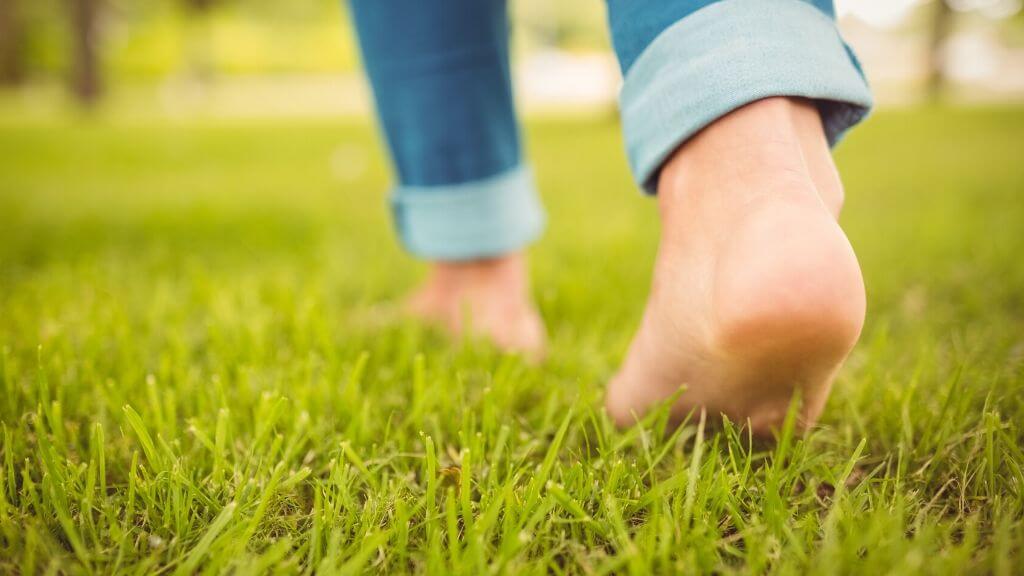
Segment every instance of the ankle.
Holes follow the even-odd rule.
[[[482,281],[501,277],[506,278],[518,276],[525,276],[525,259],[521,253],[512,253],[496,257],[461,261],[432,261],[429,265],[429,276],[431,280],[443,283],[460,283]]]
[[[466,261],[435,261],[430,263],[428,275],[423,287],[440,298],[449,299],[460,299],[471,293],[493,291],[500,291],[512,297],[523,298],[528,296],[529,278],[526,257],[521,253],[513,253],[497,257]]]
[[[811,101],[795,98],[767,98],[737,109],[704,129],[675,151],[662,168],[658,184],[659,206],[663,216],[682,211],[700,211],[696,203],[733,209],[776,197],[823,206],[836,218],[843,203],[843,189],[830,153],[818,111]]]

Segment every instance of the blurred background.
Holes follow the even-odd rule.
[[[0,114],[34,115],[75,108],[112,111],[119,115],[200,116],[359,116],[370,111],[366,88],[359,71],[359,57],[343,1],[325,0],[0,0]],[[863,61],[882,106],[902,106],[929,100],[956,102],[1024,100],[1024,15],[1021,0],[836,0],[842,30]],[[605,30],[603,3],[598,0],[514,0],[517,90],[526,113],[551,110],[561,113],[613,109],[620,79]]]

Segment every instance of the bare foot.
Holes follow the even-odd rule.
[[[749,426],[761,436],[781,424],[795,391],[802,397],[799,424],[809,426],[820,416],[834,376],[859,337],[866,311],[863,280],[854,252],[836,220],[842,203],[842,189],[830,156],[817,110],[809,101],[773,97],[746,106],[715,122],[676,151],[664,168],[658,186],[662,233],[651,292],[642,322],[619,373],[608,386],[607,409],[619,426],[633,423],[652,406],[687,386],[671,411],[677,421],[699,406]]]
[[[539,360],[544,354],[546,339],[544,325],[530,298],[528,275],[525,258],[521,253],[492,259],[462,262],[434,262],[425,283],[406,300],[406,310],[412,316],[438,325],[455,336],[469,335],[487,338],[502,350],[519,353],[533,360]]]

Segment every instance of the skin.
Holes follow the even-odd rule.
[[[431,264],[427,279],[406,301],[405,310],[412,316],[437,325],[456,337],[468,335],[487,338],[500,348],[509,352],[522,354],[530,360],[540,360],[543,356],[546,344],[546,333],[543,322],[531,299],[529,291],[529,278],[525,256],[519,252],[492,259],[460,262],[435,262]]]
[[[801,399],[798,423],[806,428],[820,416],[834,377],[859,337],[865,316],[865,291],[858,261],[837,220],[843,201],[842,187],[827,144],[818,111],[811,102],[792,98],[768,98],[743,107],[717,120],[677,149],[663,167],[658,184],[659,211],[663,231],[644,317],[620,369],[609,385],[605,407],[616,424],[626,427],[685,386],[670,412],[677,421],[700,409],[748,424],[755,434],[766,435],[781,424],[795,392]],[[409,309],[418,316],[440,322],[456,334],[470,331],[492,339],[500,347],[539,356],[544,346],[543,327],[529,296],[525,258],[519,253],[471,264],[435,263],[426,284],[409,300]],[[473,317],[472,329],[463,319]]]

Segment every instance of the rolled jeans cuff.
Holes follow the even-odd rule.
[[[770,96],[793,96],[816,100],[830,146],[836,144],[845,131],[863,119],[872,105],[871,92],[851,50],[845,45],[833,20],[814,6],[800,0],[721,0],[698,10],[664,30],[642,53],[627,72],[620,97],[624,135],[630,165],[637,183],[648,193],[655,194],[660,167],[681,144],[715,120],[744,105]]]
[[[392,206],[396,227],[406,249],[417,256],[433,260],[468,260],[499,256],[521,249],[537,238],[543,230],[546,218],[535,187],[531,169],[521,165],[509,171],[485,179],[448,185],[428,186],[398,186],[392,196]]]

